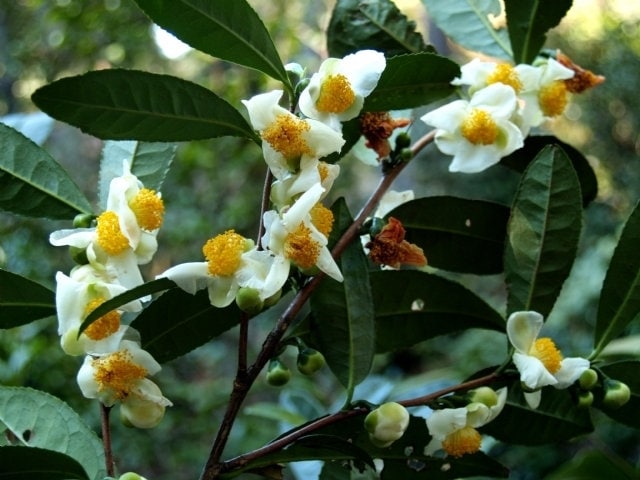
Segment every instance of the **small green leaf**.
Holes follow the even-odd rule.
[[[459,66],[449,59],[430,52],[421,52],[413,54],[402,55],[389,58],[375,90],[365,100],[363,111],[380,111],[397,110],[422,106],[447,97],[453,93],[454,87],[449,83],[460,73]]]
[[[622,333],[629,323],[636,318],[640,309],[640,258],[637,254],[637,247],[640,240],[640,203],[638,203],[626,222],[614,253],[604,280],[598,307],[596,326],[594,333],[595,357],[612,340]]]
[[[87,427],[79,416],[65,403],[47,393],[28,388],[0,386],[0,424],[4,425],[13,440],[12,444],[20,446],[37,447],[62,453],[79,462],[92,480],[101,480],[105,475],[104,468],[105,462],[102,444],[94,432]],[[0,471],[6,463],[0,461]],[[84,476],[71,478],[88,478]]]
[[[508,225],[508,235],[505,256],[505,269],[508,292],[507,312],[535,310],[544,316],[548,315],[570,271],[576,255],[582,221],[581,194],[577,176],[566,154],[558,146],[547,146],[538,155],[525,172],[518,188]]]
[[[423,0],[429,15],[440,29],[457,44],[469,50],[480,52],[489,56],[509,60],[512,56],[507,29],[503,26],[494,26],[491,21],[501,14],[501,4],[499,0]]]
[[[56,314],[55,293],[47,288],[26,278],[0,268],[0,328],[7,329],[26,324]]]
[[[504,332],[505,324],[500,314],[469,290],[457,283],[425,272],[407,270],[405,271],[386,271],[372,272],[370,276],[376,317],[376,352],[385,352],[407,347],[436,336],[471,328],[481,328]]]
[[[88,480],[87,474],[79,463],[68,455],[51,450],[33,447],[15,446],[1,446],[0,451],[0,478],[15,480],[69,480],[73,479]]]
[[[158,0],[136,0],[136,2],[154,22],[194,48],[215,57],[258,70],[282,82],[292,91],[287,75],[279,55],[267,30],[257,14],[245,0]]]
[[[636,429],[640,429],[640,417],[638,413],[640,410],[640,377],[638,373],[640,370],[640,361],[636,360],[625,360],[598,367],[607,377],[625,383],[631,389],[631,397],[629,401],[619,408],[614,409],[603,407],[601,395],[596,392],[594,402],[594,406],[600,409],[611,418],[623,424]]]
[[[12,128],[0,123],[0,209],[27,216],[57,219],[72,219],[77,213],[92,213],[92,207],[84,195],[59,164],[44,150],[23,135]]]
[[[383,52],[387,56],[391,56],[428,50],[433,51],[432,47],[426,45],[420,33],[417,32],[415,22],[408,20],[391,0],[373,0],[365,2],[358,0],[338,0],[334,8],[327,32],[327,46],[330,57],[343,57],[358,50],[371,49]]]
[[[505,0],[505,5],[510,42],[513,50],[513,59],[515,63],[532,63],[545,43],[547,31],[558,24],[572,5],[573,0],[558,0],[551,2],[544,2],[540,0]]]
[[[238,110],[209,90],[199,85],[175,77],[133,70],[114,69],[91,72],[78,76],[64,78],[38,89],[31,98],[37,106],[53,117],[77,127],[85,132],[100,138],[118,140],[137,140],[153,142],[197,140],[225,136],[238,136],[258,141],[257,135]]]
[[[503,255],[509,209],[502,205],[486,201],[465,199],[446,196],[434,196],[414,200],[401,205],[390,212],[386,217],[394,217],[401,221],[406,230],[406,239],[422,248],[430,266],[451,271],[484,274],[500,273],[503,269]]]

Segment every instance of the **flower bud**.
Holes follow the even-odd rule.
[[[126,472],[120,476],[118,480],[146,480],[146,478],[141,476],[138,474],[134,472]]]
[[[494,406],[498,404],[498,396],[496,392],[491,387],[483,386],[469,391],[468,394],[470,402],[476,402],[481,403],[489,407]]]
[[[400,159],[405,162],[407,162],[412,159],[414,155],[412,149],[407,147],[408,148],[403,148],[400,152]]]
[[[299,351],[297,362],[297,367],[299,371],[305,375],[312,375],[324,366],[325,362],[325,359],[322,353],[312,348],[305,348]]]
[[[89,228],[94,218],[95,217],[91,214],[83,213],[85,214],[79,214],[74,217],[73,223],[73,227],[76,228]]]
[[[290,380],[291,376],[291,372],[287,366],[283,364],[280,360],[276,358],[271,360],[268,368],[267,375],[267,381],[270,385],[275,386],[282,386],[286,384]]]
[[[410,146],[411,142],[411,138],[409,134],[408,133],[403,131],[398,134],[395,141],[395,145],[396,149],[402,149]]]
[[[577,404],[578,408],[587,408],[591,406],[593,402],[594,398],[593,392],[589,391],[583,391],[585,390],[578,392]]]
[[[383,448],[390,446],[395,441],[401,438],[408,426],[410,417],[408,412],[404,406],[394,402],[389,402],[382,405],[368,414],[364,421],[365,428],[369,434],[369,438],[372,443],[378,447]]]
[[[237,292],[235,300],[238,307],[243,311],[251,315],[255,315],[263,310],[264,304],[263,300],[260,297],[258,290],[248,287],[242,287]]]
[[[631,394],[630,388],[624,383],[617,380],[607,379],[604,381],[605,393],[603,401],[603,405],[610,408],[615,409],[619,408],[626,404],[630,400]]]
[[[583,372],[579,378],[579,387],[585,390],[590,390],[595,387],[598,381],[598,375],[596,371],[592,369],[588,369]]]
[[[285,70],[287,73],[288,77],[291,82],[291,84],[296,85],[304,77],[305,71],[304,67],[297,63],[292,63],[285,64]]]
[[[128,427],[132,427],[144,429],[152,428],[158,425],[164,416],[165,410],[165,406],[146,399],[131,397],[120,404],[120,417],[123,424]]]

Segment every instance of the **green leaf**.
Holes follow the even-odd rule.
[[[154,22],[194,48],[215,57],[258,70],[284,83],[289,91],[292,91],[285,69],[271,38],[263,23],[249,4],[244,0],[136,0],[136,2]]]
[[[78,461],[83,467],[90,479],[100,480],[105,476],[104,467],[105,463],[102,444],[94,432],[87,427],[79,416],[65,403],[47,393],[28,388],[0,386],[0,424],[4,424],[11,439],[13,445],[37,447],[62,453]],[[1,469],[5,462],[0,462]]]
[[[394,217],[401,221],[406,230],[406,240],[423,248],[430,266],[451,271],[484,274],[500,273],[503,269],[503,255],[509,209],[502,205],[486,201],[465,199],[446,196],[437,196],[418,199],[403,204],[391,211],[386,217]]]
[[[77,127],[85,132],[100,138],[118,140],[137,140],[153,142],[198,140],[223,136],[238,136],[258,141],[257,135],[241,114],[227,102],[202,86],[175,77],[133,70],[114,69],[91,72],[78,76],[64,78],[38,89],[31,98],[38,107],[53,117]]]
[[[481,328],[504,332],[505,324],[501,316],[480,298],[459,284],[436,275],[418,271],[407,270],[403,271],[386,271],[372,272],[370,276],[376,317],[376,352],[385,352],[407,347],[436,336],[471,328]]]
[[[100,165],[99,186],[99,192],[100,206],[105,210],[110,181],[114,178],[123,175],[123,161],[128,161],[131,171],[142,183],[144,187],[156,191],[160,190],[176,153],[177,145],[173,143],[151,143],[131,141],[106,141],[103,147]]]
[[[7,329],[26,324],[56,314],[55,293],[47,288],[26,278],[0,268],[0,328]]]
[[[566,154],[558,146],[547,146],[538,155],[525,172],[518,188],[508,225],[508,235],[505,256],[505,270],[508,290],[507,312],[534,310],[546,317],[550,312],[575,259],[582,222],[581,194],[577,176]]]
[[[544,2],[540,0],[505,0],[505,5],[510,42],[513,50],[513,59],[515,63],[532,63],[545,43],[547,31],[558,24],[572,5],[573,0],[558,0],[551,2]]]
[[[640,259],[637,253],[637,247],[640,240],[640,203],[638,203],[626,222],[610,263],[607,273],[604,280],[598,307],[596,326],[594,333],[595,356],[613,339],[620,335],[630,322],[636,318],[640,309]]]
[[[503,26],[494,27],[491,21],[501,14],[501,5],[499,0],[423,0],[429,15],[440,29],[457,44],[469,50],[480,52],[489,56],[509,60],[512,56],[507,29]]]
[[[387,56],[391,56],[428,50],[433,51],[432,47],[426,45],[420,33],[416,31],[416,24],[405,16],[391,0],[372,0],[365,2],[358,0],[338,0],[332,13],[327,32],[327,46],[330,57],[343,57],[358,50],[371,49],[383,52]]]
[[[395,110],[418,107],[447,97],[453,93],[455,87],[449,83],[460,73],[459,66],[454,62],[446,58],[433,53],[425,52],[397,56],[388,59],[386,68],[383,72],[375,90],[365,100],[363,111],[382,111]]]
[[[66,480],[75,479],[88,480],[88,476],[80,464],[74,459],[64,454],[55,451],[33,447],[15,446],[1,446],[0,451],[0,478],[15,480]]]
[[[57,219],[72,219],[77,213],[92,213],[92,207],[84,195],[63,169],[49,154],[26,137],[12,128],[0,123],[0,209],[27,216]]]
[[[176,288],[164,293],[153,301],[130,325],[141,333],[142,347],[150,353],[159,363],[165,363],[187,353],[204,344],[238,324],[241,317],[241,312],[234,303],[224,308],[213,307],[210,303],[207,290],[203,290],[193,295]]]
[[[638,373],[640,370],[640,361],[636,360],[626,360],[600,366],[599,369],[608,377],[625,383],[631,389],[631,398],[626,404],[617,409],[606,408],[602,404],[602,393],[594,392],[594,406],[600,409],[611,418],[623,424],[636,429],[640,429],[640,417],[638,413],[640,410],[640,377]]]
[[[312,315],[311,326],[318,348],[324,355],[330,368],[348,392],[348,398],[356,386],[369,374],[374,354],[374,316],[372,295],[369,283],[368,261],[359,242],[352,242],[339,259],[339,265],[344,278],[344,282],[338,282],[330,278],[325,278],[311,296],[310,304]],[[329,242],[337,238],[339,233],[348,227],[353,221],[345,203],[342,199],[337,201],[333,208],[336,223]]]
[[[572,459],[550,474],[544,477],[544,480],[601,480],[605,478],[619,480],[633,480],[638,478],[638,470],[634,468],[619,457],[613,452],[607,449],[607,451],[597,450],[591,450],[579,453],[576,457]]]

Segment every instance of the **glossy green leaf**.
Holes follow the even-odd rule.
[[[165,178],[175,156],[177,145],[172,143],[151,143],[132,141],[106,141],[103,146],[98,186],[100,206],[104,209],[106,205],[110,181],[115,177],[123,175],[123,161],[128,161],[131,171],[141,181],[145,188],[160,191]]]
[[[373,0],[365,2],[358,0],[337,0],[327,30],[327,46],[330,57],[343,57],[358,50],[371,49],[384,52],[387,57],[391,56],[434,49],[426,45],[420,33],[416,31],[416,24],[408,19],[391,0]]]
[[[610,378],[627,384],[631,391],[631,397],[628,403],[616,409],[608,408],[602,405],[602,393],[597,391],[594,394],[594,406],[601,410],[610,417],[623,424],[636,429],[640,429],[640,415],[637,414],[640,410],[640,375],[637,374],[640,370],[640,361],[636,360],[625,360],[598,367],[604,374]]]
[[[325,278],[311,296],[310,304],[312,313],[311,320],[317,347],[325,356],[327,364],[342,384],[349,392],[366,377],[370,370],[374,354],[374,316],[372,294],[369,284],[368,261],[359,242],[353,242],[341,256],[338,263],[344,278],[344,282],[338,282],[330,278]],[[344,200],[339,200],[333,207],[335,222],[334,231],[330,242],[353,221]]]
[[[600,480],[604,479],[627,480],[637,480],[640,471],[624,461],[614,453],[608,450],[590,450],[581,452],[575,457],[550,474],[544,477],[544,480]]]
[[[0,479],[23,480],[68,480],[75,479],[88,480],[89,478],[80,464],[74,459],[69,456],[55,451],[33,447],[15,446],[1,446],[0,451]]]
[[[62,167],[44,150],[26,137],[12,128],[0,123],[0,209],[26,216],[59,219],[72,219],[77,213],[92,213],[92,207],[84,195]]]
[[[456,43],[469,50],[480,52],[489,56],[509,60],[512,56],[511,47],[507,30],[503,25],[494,26],[492,22],[501,12],[501,4],[499,0],[423,0],[429,15],[439,28]]]
[[[270,36],[263,23],[250,5],[244,0],[136,0],[136,2],[154,22],[186,43],[199,50],[215,57],[258,70],[289,86],[289,81],[282,62]]]
[[[572,5],[573,0],[556,0],[552,2],[545,2],[541,0],[505,0],[505,6],[508,23],[508,31],[513,53],[514,63],[532,63],[545,43],[547,31],[558,24]]]
[[[363,111],[380,111],[395,110],[418,107],[445,98],[454,92],[454,87],[449,83],[460,73],[459,66],[449,59],[430,52],[421,52],[413,54],[402,55],[389,58],[375,90],[365,100]]]
[[[566,154],[558,146],[547,146],[538,155],[525,172],[518,188],[508,225],[508,235],[505,256],[505,269],[508,292],[507,312],[534,310],[546,317],[551,310],[564,282],[569,274],[576,255],[582,221],[582,202],[578,178]]]
[[[640,203],[638,203],[626,222],[610,263],[607,273],[604,280],[598,307],[596,326],[594,333],[594,343],[596,352],[600,352],[610,341],[620,335],[630,322],[635,319],[640,311],[640,259],[637,253],[637,249],[640,239]]]
[[[206,88],[176,77],[133,70],[113,69],[89,72],[78,76],[64,78],[38,89],[31,98],[39,108],[55,118],[77,127],[87,133],[103,139],[124,140],[138,140],[151,142],[182,141],[212,138],[223,136],[237,136],[258,140],[256,133],[242,115],[231,105]]]
[[[401,221],[406,230],[406,239],[422,248],[430,266],[451,271],[481,274],[501,273],[503,269],[503,255],[509,209],[502,205],[486,201],[465,199],[446,196],[436,196],[417,199],[401,205],[390,212],[386,217],[395,217]]]
[[[11,445],[37,447],[62,453],[76,460],[84,469],[91,480],[100,480],[105,476],[104,467],[105,463],[102,444],[94,432],[86,426],[81,418],[65,403],[47,393],[28,388],[0,386],[0,427],[4,424]],[[5,463],[0,461],[0,471]]]
[[[432,274],[411,270],[404,271],[386,271],[372,272],[370,276],[376,317],[376,352],[385,352],[407,347],[437,336],[471,328],[489,329],[504,332],[505,324],[500,314],[493,309],[474,293],[457,283]]]
[[[0,329],[6,329],[29,323],[36,320],[56,314],[55,293],[47,288],[26,278],[0,268]]]

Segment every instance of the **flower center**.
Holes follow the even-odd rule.
[[[481,435],[477,430],[470,426],[466,426],[453,432],[446,437],[442,443],[443,449],[447,454],[456,457],[460,457],[466,454],[471,454],[479,451],[481,444]]]
[[[329,113],[341,113],[348,109],[353,103],[355,99],[355,94],[348,79],[342,74],[329,75],[322,83],[316,105],[318,111]]]
[[[146,376],[147,370],[143,367],[137,364],[133,363],[130,353],[126,350],[112,353],[105,357],[94,359],[92,363],[95,369],[94,377],[99,387],[98,390],[101,391],[108,389],[113,391],[117,398],[121,400],[125,399],[138,382]]]
[[[142,188],[136,195],[128,205],[134,213],[137,221],[141,228],[150,231],[156,230],[162,225],[164,212],[164,205],[162,199],[157,195],[155,191],[146,188]]]
[[[302,154],[314,155],[303,136],[305,132],[309,131],[311,127],[309,123],[290,114],[278,114],[275,121],[261,132],[262,139],[270,144],[273,149],[280,153],[287,159],[292,159],[299,158]]]
[[[284,246],[284,250],[285,256],[293,262],[299,267],[303,269],[308,269],[312,267],[316,264],[321,249],[320,245],[311,238],[311,230],[302,223],[296,229],[287,235]]]
[[[331,233],[334,221],[334,216],[331,210],[319,203],[317,203],[310,211],[311,220],[315,227],[326,237]]]
[[[229,230],[221,234],[208,240],[202,250],[204,255],[208,262],[208,270],[211,275],[216,276],[228,276],[233,275],[240,266],[242,253],[244,253],[246,242],[245,238],[238,234],[233,230]]]
[[[468,116],[466,117],[461,126],[461,132],[463,137],[471,143],[475,145],[487,145],[495,143],[499,133],[497,125],[489,113],[482,109],[474,108]]]
[[[548,117],[552,117],[557,116],[563,113],[568,103],[567,87],[564,81],[554,81],[540,88],[538,95],[538,101],[543,114]]]
[[[544,337],[546,338],[540,338],[536,340],[529,353],[540,360],[548,371],[553,374],[560,370],[562,359],[562,354],[550,338]]]
[[[112,310],[96,320],[84,330],[84,333],[92,340],[96,341],[101,340],[115,333],[119,329],[120,325],[121,316],[119,312]],[[103,298],[96,298],[88,303],[85,309],[85,316],[89,314],[105,301]]]
[[[117,255],[125,251],[129,246],[129,240],[125,237],[120,228],[118,215],[112,211],[104,211],[97,219],[96,233],[97,235],[97,242],[104,251],[110,255]]]
[[[506,63],[502,63],[497,65],[493,72],[487,77],[487,84],[501,83],[512,87],[517,94],[523,89],[523,85],[516,70],[510,65]]]

